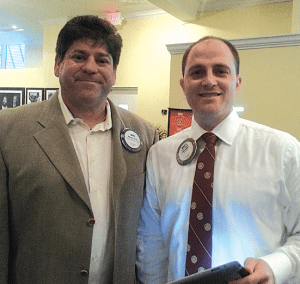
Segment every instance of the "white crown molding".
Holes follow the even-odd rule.
[[[112,87],[111,92],[112,94],[116,94],[129,95],[127,94],[133,95],[137,95],[138,91],[138,87]]]
[[[211,1],[203,0],[200,7],[199,7],[198,11],[202,11],[197,13],[200,14],[200,18],[203,12],[217,11],[234,9],[246,7],[251,7],[270,4],[285,3],[294,1],[292,0],[249,0],[235,0]]]
[[[266,48],[279,47],[283,47],[296,46],[300,45],[300,34],[295,33],[293,34],[278,35],[272,36],[267,36],[250,38],[246,38],[229,40],[238,50],[257,49]],[[176,54],[181,54],[185,52],[185,50],[193,43],[183,43],[179,44],[170,44],[166,45],[167,48],[171,55]]]
[[[127,13],[123,14],[124,19],[129,20],[134,20],[141,19],[152,18],[167,15],[168,13],[161,9],[155,9],[157,10],[141,11],[143,12]]]
[[[300,34],[296,33],[292,34],[278,35],[272,36],[258,37],[252,38],[238,39],[230,40],[230,41],[236,48],[240,50],[247,49],[268,48],[277,47],[283,47],[296,46],[300,45]]]

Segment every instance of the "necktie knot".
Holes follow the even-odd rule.
[[[203,140],[207,143],[215,145],[214,144],[216,143],[217,137],[216,135],[210,132],[207,132],[202,135]]]

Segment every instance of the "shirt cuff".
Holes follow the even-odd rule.
[[[271,268],[273,272],[275,279],[275,284],[283,284],[287,282],[291,277],[292,273],[292,264],[289,258],[284,253],[280,252],[275,252],[269,255],[259,258],[265,261]]]

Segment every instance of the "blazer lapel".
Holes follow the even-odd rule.
[[[116,200],[119,193],[122,187],[126,177],[127,171],[126,163],[123,154],[123,147],[120,141],[120,133],[125,127],[118,113],[117,109],[111,101],[109,101],[111,109],[112,115],[112,145],[111,168],[111,183],[110,181],[112,195],[113,207],[115,208],[116,204]]]
[[[63,177],[91,210],[91,206],[83,175],[69,132],[60,107],[57,94],[49,100],[49,103],[39,117],[38,121],[44,128],[43,130],[35,134],[35,138],[53,164]]]

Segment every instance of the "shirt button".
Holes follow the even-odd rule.
[[[86,222],[89,227],[90,227],[94,226],[95,222],[95,220],[96,219],[92,218],[90,219]]]
[[[80,272],[81,275],[83,276],[87,276],[89,274],[88,270],[82,269]]]

